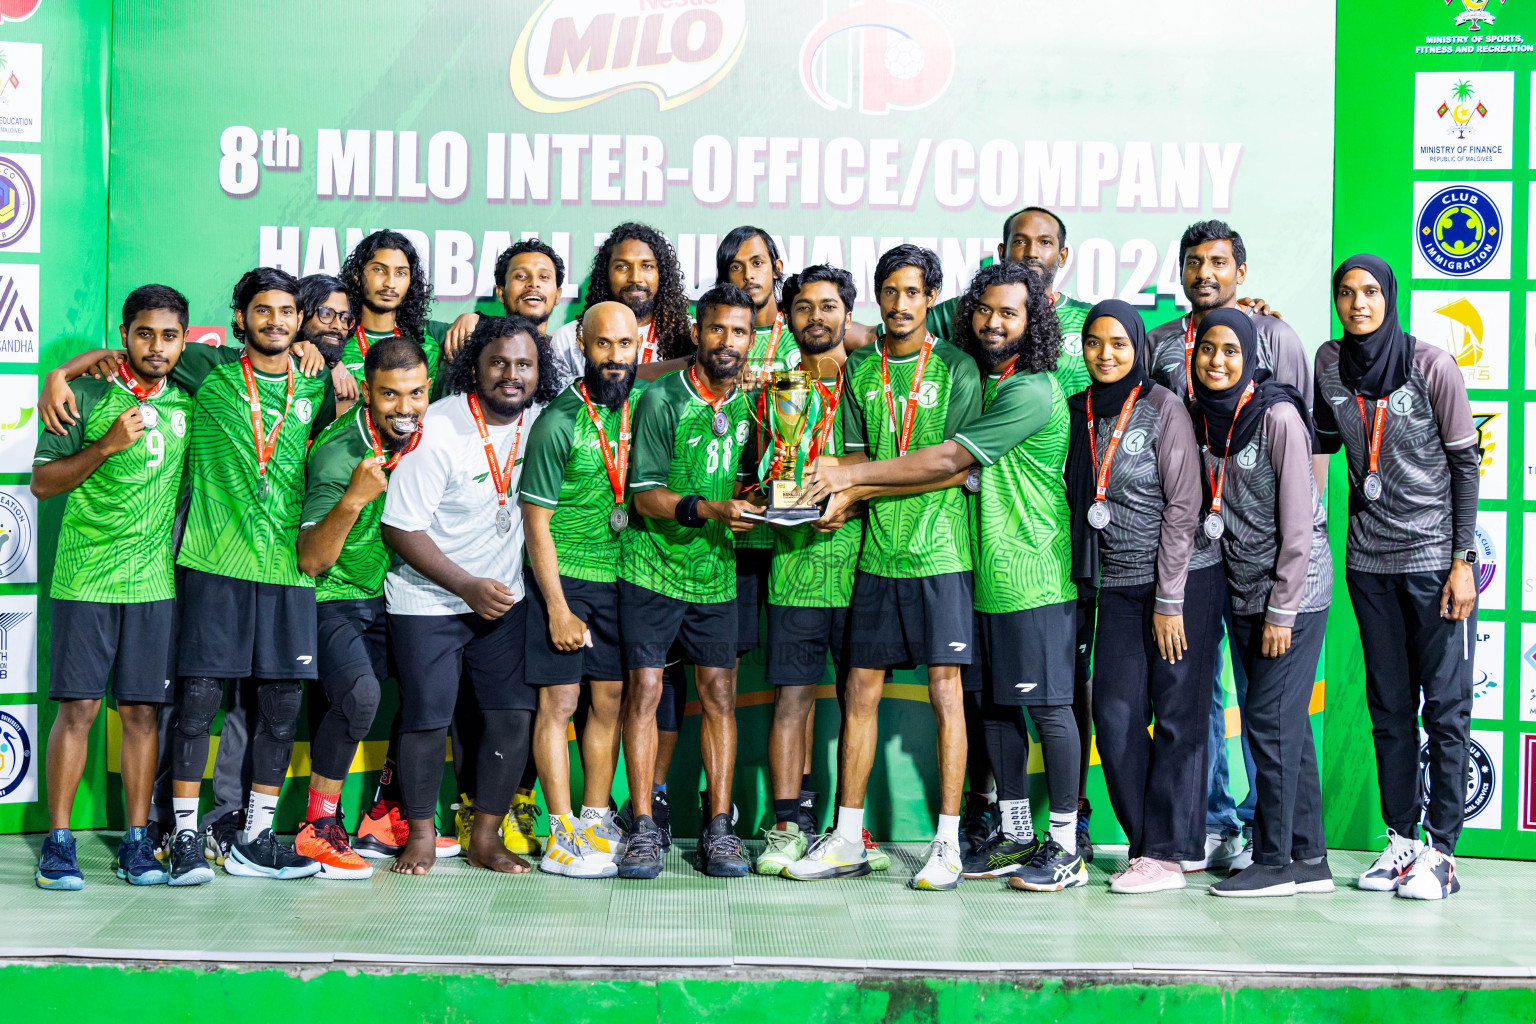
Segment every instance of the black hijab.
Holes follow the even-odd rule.
[[[1358,336],[1345,331],[1340,341],[1339,371],[1341,380],[1348,389],[1368,398],[1384,398],[1408,381],[1417,340],[1401,329],[1397,314],[1397,287],[1394,274],[1384,261],[1373,255],[1358,254],[1343,261],[1333,274],[1332,283],[1335,301],[1341,280],[1348,270],[1358,268],[1368,271],[1381,287],[1385,301],[1385,314],[1381,325],[1368,335]]]
[[[1208,332],[1219,325],[1230,329],[1239,339],[1243,362],[1241,374],[1231,387],[1220,391],[1212,390],[1203,384],[1192,366],[1191,371],[1194,397],[1189,403],[1196,440],[1218,457],[1226,458],[1230,452],[1240,452],[1257,432],[1269,407],[1287,401],[1294,402],[1310,434],[1312,429],[1310,416],[1304,400],[1294,387],[1274,381],[1267,370],[1257,366],[1257,333],[1250,316],[1236,308],[1220,308],[1204,314],[1195,338],[1196,353]],[[1252,398],[1238,410],[1242,395],[1251,381],[1256,386]]]
[[[1123,301],[1112,299],[1093,305],[1082,325],[1084,336],[1098,318],[1107,316],[1116,319],[1125,330],[1132,344],[1135,362],[1125,375],[1113,383],[1102,384],[1091,378],[1089,388],[1068,398],[1070,417],[1070,444],[1064,475],[1071,518],[1074,578],[1090,587],[1097,587],[1099,571],[1098,531],[1089,526],[1086,517],[1096,495],[1096,482],[1093,465],[1093,454],[1087,429],[1087,399],[1091,393],[1096,416],[1117,416],[1133,388],[1141,384],[1143,397],[1153,385],[1143,361],[1148,347],[1145,325],[1135,309]]]

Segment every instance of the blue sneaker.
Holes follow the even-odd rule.
[[[44,841],[39,857],[34,881],[39,888],[54,890],[77,891],[83,889],[84,879],[77,861],[75,840],[68,829],[58,829],[50,832]]]
[[[167,883],[169,875],[157,858],[146,827],[130,827],[121,839],[116,855],[116,875],[134,885],[154,885]]]

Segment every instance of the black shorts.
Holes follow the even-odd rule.
[[[697,667],[735,668],[737,653],[736,635],[737,617],[734,602],[694,603],[672,598],[622,579],[619,583],[619,616],[626,665],[629,669],[665,667],[674,640],[679,641],[685,661]]]
[[[382,681],[388,677],[385,606],[383,597],[368,599],[349,599],[317,602],[317,629],[319,657],[319,680],[328,685],[345,676],[355,676],[360,669],[371,671],[375,679]]]
[[[741,548],[736,550],[736,576],[737,652],[744,652],[756,649],[759,645],[759,624],[762,606],[768,591],[768,582],[772,560],[772,548]]]
[[[481,710],[536,710],[538,697],[525,681],[525,636],[527,601],[519,601],[503,618],[491,622],[474,613],[451,615],[387,615],[398,670],[401,705],[401,731],[412,732],[446,728],[451,724],[463,675]]]
[[[104,698],[110,678],[117,703],[169,703],[173,701],[174,662],[172,644],[176,615],[176,599],[139,603],[105,603],[56,599],[52,600],[50,697],[55,700],[95,700]]]
[[[988,690],[994,703],[1011,706],[1054,706],[1073,704],[1075,684],[1077,602],[1066,602],[1006,613],[975,613],[976,645],[979,649],[978,661],[963,672],[963,686],[968,691]]]
[[[624,677],[618,618],[618,586],[616,582],[596,582],[561,576],[560,582],[565,601],[571,612],[585,622],[591,635],[592,646],[565,653],[554,647],[549,639],[547,605],[532,570],[525,570],[524,579],[527,590],[526,673],[528,684],[535,687],[581,683],[585,679],[622,681]]]
[[[892,578],[857,572],[849,610],[849,667],[909,669],[918,665],[964,665],[972,663],[973,581],[971,571],[912,578]]]
[[[181,583],[177,667],[179,676],[224,679],[317,680],[317,605],[314,587],[266,584],[187,569]]]
[[[801,686],[818,684],[823,678],[830,652],[835,677],[841,675],[847,665],[847,634],[848,608],[783,606],[770,604],[767,610],[767,658],[766,681],[773,686]]]

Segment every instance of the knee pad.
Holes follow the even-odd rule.
[[[287,743],[293,741],[302,700],[303,689],[300,681],[288,681],[262,682],[257,685],[257,700],[259,716],[259,729],[280,742]]]
[[[214,717],[222,704],[224,689],[224,680],[201,677],[190,677],[183,680],[180,698],[177,705],[176,734],[188,739],[197,739],[208,734]]]
[[[364,670],[343,684],[345,690],[334,703],[346,720],[348,738],[356,743],[365,739],[372,725],[380,700],[380,684],[370,671]]]

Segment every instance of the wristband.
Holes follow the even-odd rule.
[[[687,495],[680,499],[675,510],[675,519],[680,525],[690,528],[701,528],[705,525],[704,521],[697,513],[697,508],[702,499],[701,495]]]

